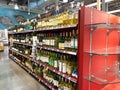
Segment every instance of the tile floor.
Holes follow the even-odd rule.
[[[8,47],[5,47],[5,48],[4,52],[0,52],[0,90],[47,90],[46,88],[39,83],[31,76],[25,71],[15,63],[11,60],[8,58]]]

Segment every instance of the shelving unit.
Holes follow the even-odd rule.
[[[43,77],[36,75],[37,74],[32,71],[27,67],[19,62],[18,62],[17,58],[11,55],[10,54],[10,58],[21,67],[25,70],[31,75],[35,77],[37,80],[38,78],[38,81],[42,82],[44,84],[49,88],[53,90],[58,90],[54,87],[43,78]]]
[[[120,21],[119,23],[120,17],[113,15],[105,13],[106,12],[99,11],[93,8],[90,8],[82,7],[80,11],[80,18],[81,22],[79,22],[79,29],[80,27],[79,38],[78,53],[79,54],[78,58],[78,62],[81,66],[79,67],[78,71],[82,71],[78,73],[78,86],[79,90],[111,90],[109,87],[115,86],[114,90],[120,90],[116,88],[119,87],[120,79],[120,71],[119,67],[120,67],[119,61],[120,57],[119,58],[120,52],[120,32],[119,34],[120,26]]]
[[[59,37],[59,40],[61,40],[60,38],[66,35],[70,33],[76,34],[78,33],[74,33],[73,32],[73,30],[76,32],[78,29],[77,25],[73,25],[65,27],[64,27],[52,28],[48,29],[48,28],[40,30],[34,30],[18,32],[9,32],[9,39],[10,37],[9,44],[9,55],[12,60],[13,60],[24,69],[32,75],[39,80],[46,86],[52,90],[58,90],[58,88],[62,88],[60,87],[60,82],[61,84],[64,80],[64,83],[67,82],[66,84],[70,83],[73,89],[74,90],[76,90],[77,86],[77,75],[76,77],[73,73],[72,75],[73,71],[73,70],[77,71],[77,65],[75,65],[75,66],[71,63],[77,63],[77,50],[75,47],[69,48],[64,47],[64,49],[59,47],[59,42],[56,42],[56,40],[53,40],[55,37],[56,33],[55,35],[56,32],[58,36],[56,37]],[[38,40],[35,47],[37,48],[37,53],[34,53],[35,56],[36,54],[35,58],[33,58],[32,51],[29,51],[33,49],[33,44],[31,43],[26,42],[27,35],[30,34],[32,35],[34,33],[35,36],[37,36]],[[41,37],[39,35],[43,34],[44,38],[42,36],[42,39],[46,38],[51,36],[54,37],[54,38],[48,41],[53,43],[49,45],[43,43],[42,45],[39,45]],[[43,74],[42,76],[38,75],[37,73],[33,72],[35,67],[40,68],[41,65],[43,69],[41,70]],[[24,64],[21,64],[27,62],[28,59],[32,64],[32,70]],[[49,80],[49,76],[45,76],[47,77],[43,76],[48,73],[53,73],[53,75],[51,74],[53,78],[52,82],[50,81]],[[50,60],[47,62],[42,62],[45,60],[37,59],[38,57],[43,57],[43,59],[46,58]],[[69,69],[72,68],[71,72],[70,69],[68,74],[67,72],[67,64],[68,66],[70,61],[71,64]],[[25,58],[25,60],[23,59],[23,61],[21,60],[18,63],[19,59],[13,54],[16,54],[22,58],[20,59]],[[66,65],[62,67],[62,70],[61,72],[60,69],[59,63],[61,61],[61,64],[63,65],[63,63]],[[43,56],[41,55],[43,52],[43,55],[48,55],[49,53],[49,59],[48,56]],[[52,65],[56,63],[54,62],[57,62],[57,66],[56,68],[55,65]],[[27,54],[25,54],[26,52],[26,48],[30,50],[27,51]],[[62,38],[63,40],[65,39],[66,41],[68,37],[67,35],[67,38]],[[56,60],[54,59],[57,58],[57,61],[53,61],[52,59]],[[53,84],[58,83],[58,85],[56,86]],[[67,60],[68,58],[71,59],[71,60],[72,61]],[[62,62],[61,59],[65,59],[64,61],[63,61]],[[54,45],[57,43],[57,46]],[[66,68],[63,69],[63,67],[64,67]],[[65,86],[62,87],[63,89]],[[68,40],[72,40],[70,39],[69,39]],[[29,38],[31,38],[30,36]],[[52,42],[54,41],[54,43]],[[47,79],[48,77],[48,81]],[[61,37],[60,36],[61,34]],[[40,53],[40,56],[39,55]],[[73,59],[73,62],[72,60]],[[23,63],[20,63],[21,62]],[[73,68],[74,67],[74,70]]]
[[[47,68],[52,71],[59,75],[60,75],[70,80],[75,83],[77,83],[77,78],[74,77],[70,75],[63,73],[58,70],[54,68],[49,65],[45,64],[45,63],[34,60],[29,56],[23,55],[25,54],[20,53],[17,51],[10,49],[11,52],[16,53],[26,58],[35,63],[35,65],[40,65],[41,67],[41,65],[45,67],[46,68]]]

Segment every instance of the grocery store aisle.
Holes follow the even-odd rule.
[[[0,52],[0,90],[46,90],[46,88],[45,88],[40,84],[25,71],[15,63],[11,60],[8,58],[8,47],[5,47],[5,48],[4,52]]]

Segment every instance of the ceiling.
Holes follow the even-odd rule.
[[[13,5],[16,3],[19,5],[20,9],[24,10],[28,10],[28,6],[30,10],[31,8],[31,12],[33,10],[34,12],[35,10],[37,14],[39,11],[39,13],[43,13],[45,9],[46,9],[50,8],[48,9],[55,8],[55,5],[57,1],[60,3],[58,3],[60,7],[61,6],[65,4],[62,2],[64,0],[0,0],[0,5],[6,6],[7,5],[9,7],[15,6]],[[117,10],[115,9],[120,9],[120,0],[112,0],[111,2],[107,3],[106,4],[106,8],[107,6],[108,4],[108,11]],[[85,6],[86,5],[96,2],[98,0],[68,0],[69,2],[76,1],[80,1],[80,2],[84,1]]]
[[[68,3],[63,3],[63,0],[0,0],[0,8],[12,9],[14,9],[14,4],[15,6],[16,2],[19,7],[19,9],[17,13],[18,15],[18,12],[20,12],[19,14],[23,15],[25,17],[29,14],[24,15],[26,14],[21,13],[22,12],[26,12],[26,13],[30,12],[32,13],[35,15],[37,14],[40,13],[45,13],[47,10],[47,12],[51,12],[55,10],[56,3],[57,4],[58,4],[60,9],[63,10],[68,7],[70,6],[70,2],[75,2],[75,3],[84,1],[84,4],[87,5],[93,3],[94,3],[98,0],[68,0]],[[113,1],[106,3],[105,2],[105,7],[106,7],[104,11],[110,11],[120,9],[120,0],[113,0]],[[118,13],[113,13],[120,16],[120,12],[116,12]],[[0,12],[2,12],[1,9],[0,10]],[[31,19],[33,17],[32,15]],[[33,13],[36,13],[36,14],[35,14]],[[10,15],[9,16],[10,18]]]

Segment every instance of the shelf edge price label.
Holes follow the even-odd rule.
[[[67,78],[70,80],[71,80],[71,77]]]

